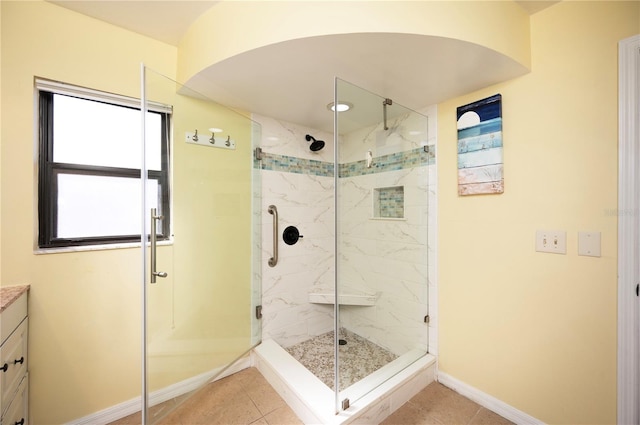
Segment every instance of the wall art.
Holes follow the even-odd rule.
[[[504,193],[503,160],[502,120],[501,95],[497,94],[490,97],[457,108],[458,150],[458,195],[495,194]]]

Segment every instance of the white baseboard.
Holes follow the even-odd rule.
[[[527,414],[488,394],[483,392],[478,389],[467,384],[443,372],[437,371],[437,381],[449,388],[466,397],[484,407],[513,422],[519,425],[545,425],[543,422]]]
[[[197,389],[205,383],[211,381],[214,376],[218,380],[251,366],[251,360],[249,356],[245,356],[237,361],[223,372],[220,376],[216,376],[223,368],[218,368],[213,370],[182,381],[151,393],[149,399],[150,407]],[[142,403],[142,397],[135,398],[81,418],[69,422],[65,425],[105,425],[140,411]]]

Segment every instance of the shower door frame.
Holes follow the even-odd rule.
[[[340,399],[340,379],[339,366],[340,362],[339,349],[339,336],[340,322],[339,317],[340,313],[339,302],[339,287],[338,283],[339,269],[338,253],[339,243],[338,238],[339,234],[339,223],[338,216],[339,200],[338,196],[339,180],[339,152],[340,148],[339,141],[339,121],[339,112],[337,106],[333,109],[334,162],[334,194],[333,198],[334,202],[334,299],[334,408],[336,415],[345,408]],[[339,79],[335,77],[334,82],[333,105],[338,105],[338,83]]]

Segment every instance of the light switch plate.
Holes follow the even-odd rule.
[[[536,233],[536,251],[541,252],[560,254],[566,254],[566,231],[548,230],[538,230]]]
[[[578,255],[585,256],[601,257],[601,232],[578,232]]]

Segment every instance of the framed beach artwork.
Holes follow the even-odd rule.
[[[503,160],[502,120],[501,94],[495,95],[457,108],[458,152],[458,195],[496,194],[504,193]]]

